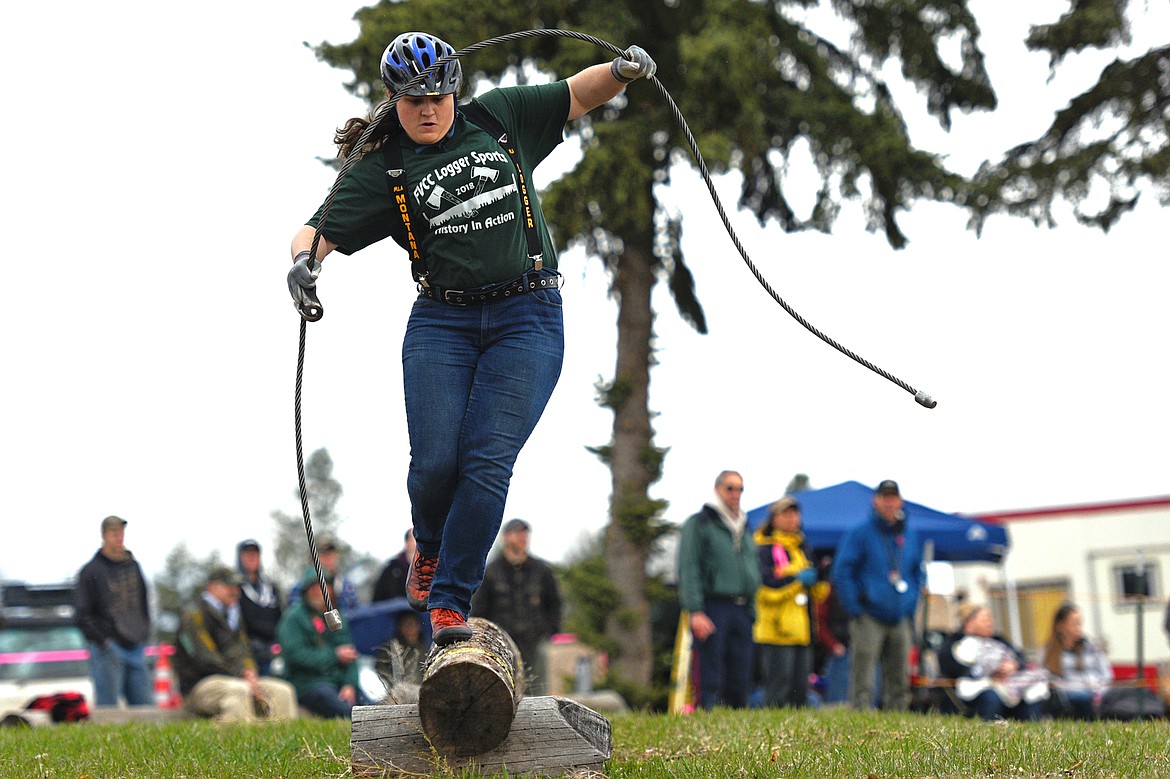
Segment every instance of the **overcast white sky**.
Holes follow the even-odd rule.
[[[227,557],[243,537],[270,538],[272,509],[297,513],[293,402],[298,321],[285,287],[289,237],[325,196],[334,174],[314,158],[333,155],[332,128],[365,108],[341,88],[348,75],[317,62],[301,41],[352,40],[354,2],[205,2],[189,17],[137,0],[114,3],[8,3],[1,9],[5,120],[0,126],[3,210],[8,220],[0,407],[5,411],[0,466],[5,517],[0,576],[44,582],[70,578],[98,546],[100,518],[114,512],[129,520],[127,543],[150,573],[180,540],[201,556],[216,548]],[[700,337],[680,322],[664,289],[657,292],[659,362],[651,379],[658,445],[671,447],[656,495],[672,502],[668,517],[679,522],[708,498],[715,473],[728,467],[744,473],[748,508],[776,499],[794,472],[807,472],[815,486],[898,478],[907,498],[944,511],[976,512],[1167,495],[1170,377],[1165,361],[1170,271],[1162,237],[1166,216],[1151,195],[1109,235],[1079,227],[1067,212],[1054,232],[1006,218],[994,218],[978,241],[957,209],[923,204],[901,219],[912,245],[899,253],[862,229],[859,209],[846,207],[834,235],[783,235],[737,213],[734,222],[755,261],[786,300],[827,334],[937,399],[935,410],[815,340],[756,286],[720,226],[696,175],[680,172],[670,196],[685,213],[685,249],[709,318],[710,336]],[[399,360],[401,336],[413,291],[401,252],[388,244],[328,261],[319,288],[327,315],[309,327],[304,402],[305,452],[327,446],[346,494],[339,505],[345,540],[380,557],[394,555],[410,519],[404,485],[408,457]],[[535,553],[556,560],[606,521],[609,473],[584,447],[607,442],[612,418],[593,403],[593,383],[612,374],[616,315],[600,265],[576,252],[563,255],[568,341],[567,366],[544,419],[519,461],[506,514],[533,522]],[[999,14],[997,0],[973,2],[1003,109],[989,116],[958,117],[949,136],[923,113],[921,97],[908,112],[917,144],[949,155],[962,170],[1044,130],[1055,108],[1089,84],[1109,56],[1074,55],[1071,72],[1048,82],[1047,59],[1021,47],[1028,24],[1056,18],[1068,3],[1046,0]],[[1165,3],[1150,2],[1133,46],[1144,51],[1152,32],[1170,29]],[[732,209],[738,183],[725,180],[719,189]]]

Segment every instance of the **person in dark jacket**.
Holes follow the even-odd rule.
[[[121,696],[129,706],[154,705],[153,683],[145,663],[144,650],[151,631],[151,625],[145,580],[140,566],[124,544],[125,519],[110,515],[101,521],[102,546],[80,571],[75,596],[75,620],[88,642],[90,672],[94,688],[95,705],[116,706]]]
[[[875,491],[870,516],[847,533],[839,546],[831,574],[832,584],[850,621],[851,652],[850,697],[853,709],[865,709],[873,707],[874,672],[880,660],[881,674],[881,708],[885,710],[906,710],[909,705],[909,670],[908,657],[911,645],[911,622],[916,610],[922,582],[922,547],[917,533],[907,523],[898,485],[892,480],[883,480]]]
[[[410,564],[414,557],[416,546],[412,528],[406,531],[404,538],[404,548],[399,554],[387,562],[376,581],[373,589],[371,601],[378,602],[406,597],[406,582],[409,571]]]
[[[186,708],[198,716],[214,718],[222,722],[253,721],[257,719],[290,719],[296,715],[296,699],[292,687],[283,680],[259,676],[242,619],[240,605],[240,576],[222,565],[209,573],[205,590],[182,614],[174,659],[175,668]]]
[[[261,677],[270,675],[276,640],[276,626],[282,613],[281,593],[277,586],[263,571],[261,560],[261,547],[255,539],[246,539],[237,546],[237,567],[241,575],[241,588],[240,607],[251,650]]]
[[[358,653],[344,620],[339,631],[328,630],[324,619],[325,599],[314,571],[308,571],[300,582],[301,599],[289,607],[278,624],[277,633],[284,665],[284,677],[295,687],[297,699],[301,706],[324,718],[347,718],[351,716],[353,706],[369,703],[359,684]],[[327,577],[326,583],[332,599],[333,580]]]
[[[514,640],[524,662],[526,694],[544,695],[548,684],[548,656],[549,638],[560,630],[561,601],[555,574],[549,563],[529,554],[531,526],[523,519],[511,519],[502,528],[503,552],[486,566],[483,582],[472,601],[472,615],[493,621]]]
[[[741,474],[734,471],[722,471],[716,479],[713,499],[685,521],[680,534],[678,561],[679,570],[678,593],[680,608],[687,613],[699,660],[698,704],[705,710],[721,704],[733,708],[747,708],[754,664],[752,632],[754,620],[754,598],[761,581],[756,545],[746,526],[747,517],[740,507],[744,484]]]
[[[814,667],[824,686],[822,697],[825,704],[840,704],[848,701],[849,670],[849,620],[842,607],[835,589],[830,585],[824,600],[814,603],[815,624]],[[831,567],[832,558],[825,555],[818,564],[826,578]]]

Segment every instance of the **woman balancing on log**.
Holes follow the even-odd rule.
[[[408,251],[419,293],[408,318],[402,352],[405,397],[411,453],[407,482],[417,549],[408,574],[407,597],[414,610],[429,611],[435,643],[443,646],[472,636],[467,620],[472,596],[482,582],[487,555],[499,529],[515,459],[535,426],[558,379],[563,359],[563,325],[557,255],[532,185],[532,171],[563,139],[564,125],[617,96],[633,80],[654,75],[656,63],[636,45],[613,61],[591,66],[564,80],[541,85],[498,88],[460,105],[458,100],[463,81],[459,60],[451,60],[411,87],[405,85],[454,49],[428,33],[400,34],[383,52],[381,76],[389,93],[405,92],[359,153],[364,154],[335,186],[332,203],[322,225],[324,206],[294,235],[288,285],[298,308],[316,300],[315,283],[324,257],[335,250],[348,255],[391,235]],[[353,117],[335,134],[340,156],[347,158],[371,120]],[[310,254],[318,224],[322,224],[316,256]]]

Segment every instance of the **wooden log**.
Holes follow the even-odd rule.
[[[358,706],[353,709],[351,739],[351,769],[354,777],[397,775],[448,775],[468,767],[488,774],[505,770],[512,776],[556,777],[592,771],[601,773],[612,752],[611,724],[605,717],[575,701],[553,696],[525,697],[520,704],[508,735],[496,748],[481,754],[470,756],[443,755],[432,749],[422,728],[417,704],[385,706]]]
[[[428,659],[418,699],[418,708],[422,727],[435,751],[447,756],[472,756],[491,750],[503,741],[508,734],[524,691],[523,665],[518,649],[507,633],[490,621],[473,617],[468,621],[474,632],[469,640],[434,649]]]

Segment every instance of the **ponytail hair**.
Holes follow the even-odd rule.
[[[335,132],[334,141],[338,148],[338,157],[344,160],[348,158],[355,148],[362,135],[372,123],[374,118],[385,104],[385,100],[368,117],[353,117],[346,121],[344,125]],[[378,149],[384,144],[386,140],[397,133],[400,128],[396,111],[391,110],[380,122],[378,127],[360,150],[362,154]]]

